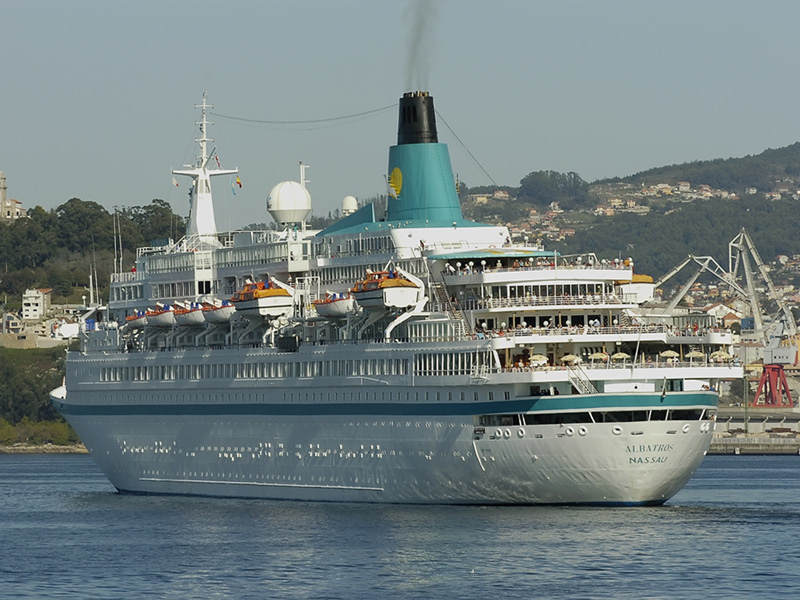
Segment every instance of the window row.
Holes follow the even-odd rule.
[[[100,371],[100,381],[105,382],[130,381],[163,381],[221,379],[273,379],[336,376],[356,377],[363,376],[387,376],[408,374],[408,363],[407,359],[375,359],[296,362],[258,362],[234,364],[230,363],[180,364],[168,365],[126,366],[112,366],[102,367]]]

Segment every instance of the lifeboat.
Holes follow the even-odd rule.
[[[394,271],[384,271],[368,273],[365,279],[358,281],[350,291],[359,305],[367,309],[400,308],[406,308],[414,305],[421,299],[422,289],[415,283]]]
[[[126,318],[126,322],[127,326],[133,329],[141,329],[145,327],[147,323],[147,318],[144,311],[136,311],[134,315],[128,316]]]
[[[348,312],[352,312],[355,304],[355,300],[352,295],[348,294],[327,293],[325,298],[317,299],[312,302],[319,316],[326,319],[337,319],[344,318]]]
[[[248,318],[256,318],[267,317],[276,318],[282,316],[287,316],[292,312],[294,301],[289,291],[271,282],[247,282],[243,289],[235,292],[231,300],[237,313]]]
[[[194,327],[203,325],[205,322],[203,311],[203,305],[196,303],[192,303],[189,305],[175,308],[174,313],[175,319],[178,325],[183,326]]]
[[[145,312],[147,326],[161,328],[174,326],[176,322],[173,306],[169,305],[163,306],[153,310],[149,310]]]
[[[229,322],[235,311],[235,308],[229,300],[225,300],[218,304],[207,304],[202,307],[202,315],[206,322],[214,324],[223,324]]]

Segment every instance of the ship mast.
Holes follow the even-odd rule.
[[[214,149],[209,156],[207,149],[208,143],[215,141],[207,136],[208,126],[214,123],[207,120],[207,111],[215,106],[207,102],[207,92],[203,93],[202,105],[195,105],[195,109],[201,109],[201,120],[196,122],[200,130],[200,137],[195,139],[200,148],[200,153],[196,158],[195,166],[185,165],[188,169],[172,170],[172,174],[192,177],[192,183],[189,191],[190,201],[190,209],[186,236],[200,242],[215,245],[219,245],[216,235],[217,234],[210,180],[212,176],[238,174],[238,169],[208,169],[209,163],[214,154]]]

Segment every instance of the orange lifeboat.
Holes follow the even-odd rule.
[[[422,291],[418,285],[394,271],[389,270],[369,273],[364,279],[356,282],[350,292],[360,306],[368,309],[385,308],[406,308],[414,305],[421,299]]]
[[[235,292],[231,300],[237,312],[248,318],[261,318],[265,317],[274,318],[290,315],[294,306],[293,298],[289,291],[271,282],[247,282],[243,289]]]
[[[183,326],[194,327],[203,325],[205,321],[203,313],[203,305],[193,302],[187,306],[176,307],[174,310],[175,319],[178,325]]]
[[[126,323],[130,328],[135,329],[141,329],[145,327],[147,323],[147,318],[144,311],[136,311],[134,314],[126,317]]]
[[[211,303],[207,304],[202,307],[202,315],[206,322],[214,324],[223,324],[229,322],[236,309],[229,300],[225,300],[220,303],[219,300],[212,304]]]
[[[176,324],[175,316],[173,307],[170,305],[165,305],[152,310],[145,311],[146,320],[147,319],[146,323],[148,326],[162,328],[171,327]]]
[[[312,302],[319,316],[326,319],[338,319],[343,318],[354,309],[355,300],[351,294],[347,294],[327,293],[325,298],[317,299]]]

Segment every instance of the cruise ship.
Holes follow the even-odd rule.
[[[218,232],[214,220],[210,178],[237,172],[212,168],[207,151],[207,101],[202,102],[197,164],[173,173],[191,178],[191,205],[186,235],[180,241],[139,249],[134,269],[113,274],[108,305],[84,317],[81,349],[68,354],[65,384],[51,393],[52,402],[73,427],[107,477],[120,492],[383,503],[661,505],[681,489],[700,465],[712,439],[721,381],[742,377],[742,367],[729,360],[731,332],[653,307],[653,279],[635,273],[632,259],[564,255],[527,243],[514,243],[507,228],[464,219],[446,144],[439,143],[432,95],[411,91],[400,98],[397,143],[389,148],[385,212],[345,197],[342,218],[321,231],[306,226],[313,205],[302,165],[299,180],[279,182],[269,193],[266,206],[278,227],[269,231]]]

